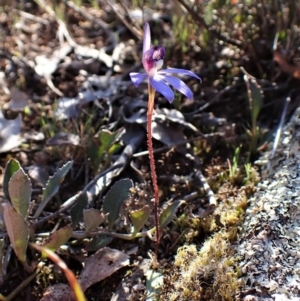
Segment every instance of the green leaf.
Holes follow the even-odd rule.
[[[152,270],[148,270],[145,274],[146,278],[147,300],[153,300],[151,301],[157,300],[161,290],[161,288],[163,285],[163,275],[160,273]]]
[[[40,215],[44,208],[51,199],[58,191],[61,183],[72,166],[73,165],[73,161],[69,161],[59,169],[56,172],[52,177],[51,176],[46,184],[45,190],[44,188],[43,191],[43,198],[34,216],[34,218],[36,218]]]
[[[53,251],[56,251],[60,246],[64,244],[71,238],[73,231],[70,225],[68,225],[52,233],[51,234],[47,240],[46,244],[45,242],[43,246],[43,247],[47,248]]]
[[[241,69],[244,74],[244,79],[246,84],[250,107],[251,112],[252,126],[256,126],[256,122],[260,111],[263,105],[263,93],[261,88],[258,84],[256,78],[247,73],[244,68],[241,67]]]
[[[162,228],[168,225],[172,220],[178,208],[181,204],[186,203],[183,201],[176,201],[173,203],[168,205],[162,212],[159,217],[159,226]]]
[[[71,208],[70,212],[72,223],[72,227],[75,228],[78,223],[82,221],[83,221],[83,210],[87,207],[88,203],[87,193],[81,193],[78,197],[76,201],[76,204]]]
[[[133,236],[139,232],[142,229],[149,217],[151,212],[148,205],[145,205],[144,207],[139,210],[138,210],[131,212],[130,213],[130,218],[133,225],[133,229],[132,234]]]
[[[105,247],[106,246],[114,239],[111,237],[99,237],[101,236],[93,238],[93,239],[89,242],[85,248],[86,251],[89,252],[93,252]]]
[[[279,30],[278,36],[278,40],[285,40],[287,35],[287,31],[285,29],[280,31]]]
[[[10,200],[8,188],[8,184],[12,175],[20,169],[20,165],[18,161],[14,159],[11,159],[7,162],[4,174],[3,185],[3,189],[4,195],[7,200]]]
[[[11,244],[18,259],[22,262],[26,262],[26,252],[28,244],[29,236],[29,227],[26,221],[21,214],[18,213],[10,204],[6,201],[4,209],[4,220],[7,230],[8,235],[10,239]]]
[[[97,137],[95,137],[87,149],[87,153],[91,160],[95,165],[99,165],[105,154],[111,154],[116,150],[119,148],[117,141],[118,141],[121,135],[124,131],[123,127],[115,132],[111,132],[107,130],[104,129],[99,133]]]
[[[105,215],[98,210],[93,208],[82,211],[85,225],[85,229],[86,233],[88,233],[96,228],[102,223],[105,221],[106,217]]]
[[[26,218],[30,201],[31,199],[31,192],[32,194],[31,184],[30,180],[21,167],[20,169],[13,174],[8,184],[9,195],[11,202],[13,206],[19,214],[20,214],[25,218]]]
[[[261,88],[257,83],[255,79],[250,78],[249,80],[249,84],[251,95],[252,101],[250,101],[251,105],[251,109],[252,119],[253,120],[257,121],[258,115],[263,105],[263,94]]]
[[[130,190],[133,186],[133,182],[129,179],[123,179],[119,181],[114,183],[114,184],[108,192],[104,199],[103,208],[104,213],[109,214],[108,217],[108,225],[110,230],[111,230],[114,224],[119,217],[120,209],[123,202],[128,198]]]
[[[118,143],[116,143],[112,145],[108,150],[108,154],[111,155],[116,152],[123,147],[122,146],[122,145]]]

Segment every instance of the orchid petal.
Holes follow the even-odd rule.
[[[146,79],[148,75],[145,73],[137,73],[131,72],[133,73],[129,73],[131,80],[136,87],[145,79]]]
[[[174,93],[170,87],[165,83],[160,75],[156,74],[152,77],[149,77],[149,80],[151,85],[154,89],[160,93],[171,103],[174,99]]]
[[[188,70],[175,68],[169,68],[161,70],[157,73],[162,74],[170,73],[177,74],[181,74],[191,76],[196,78],[200,80],[201,82],[201,78],[199,77],[194,73]]]
[[[150,27],[148,23],[146,22],[144,26],[144,30],[143,47],[143,54],[148,50],[150,49],[151,45],[151,38]]]
[[[193,98],[193,94],[191,90],[183,81],[178,78],[172,76],[166,75],[160,75],[162,74],[158,75],[166,82],[173,86],[174,88],[184,95],[190,100],[194,99]]]

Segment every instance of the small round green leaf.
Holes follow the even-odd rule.
[[[163,281],[164,279],[162,274],[153,270],[148,270],[145,275],[146,277],[146,282],[147,296],[147,300],[156,300],[160,299],[158,298],[161,291],[161,289],[163,285]]]
[[[146,205],[144,207],[139,210],[138,210],[131,212],[130,213],[130,218],[133,225],[133,230],[132,235],[134,235],[140,231],[145,224],[149,217],[151,212],[149,207],[150,206]]]
[[[107,214],[108,212],[108,225],[110,230],[111,230],[114,224],[119,217],[120,210],[122,203],[126,200],[129,195],[130,191],[129,191],[133,184],[132,180],[128,179],[123,179],[121,180],[114,183],[114,184],[108,192],[104,199],[103,207],[103,211]]]
[[[76,204],[71,208],[70,212],[72,223],[72,227],[75,228],[78,223],[83,221],[83,210],[87,207],[88,203],[88,200],[87,193],[82,193],[77,197]]]
[[[86,245],[85,250],[88,252],[93,252],[105,247],[106,246],[114,239],[112,237],[108,237],[98,236],[100,237],[96,237],[92,238],[90,242]]]
[[[186,203],[183,201],[175,201],[174,203],[170,204],[164,209],[160,215],[159,220],[159,226],[162,228],[168,225],[172,220],[177,210],[181,204]]]

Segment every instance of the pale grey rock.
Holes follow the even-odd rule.
[[[242,272],[244,285],[237,300],[249,301],[254,300],[267,301],[271,300],[278,301],[300,301],[300,107],[293,116],[282,132],[281,140],[268,172],[265,167],[262,180],[255,194],[251,199],[246,212],[244,224],[238,244],[237,258],[240,258],[239,266]],[[269,151],[259,161],[261,166],[268,161]]]

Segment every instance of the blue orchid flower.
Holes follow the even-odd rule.
[[[188,75],[196,78],[202,81],[196,74],[188,70],[174,68],[170,68],[159,70],[163,65],[163,61],[165,54],[165,48],[161,46],[151,46],[150,28],[148,23],[145,23],[144,28],[143,51],[143,55],[142,62],[146,73],[137,73],[133,72],[129,74],[133,83],[136,87],[143,81],[147,79],[149,83],[154,89],[160,93],[171,103],[174,99],[174,93],[170,87],[170,85],[191,100],[193,99],[193,94],[191,90],[183,81],[178,78],[169,74]]]

